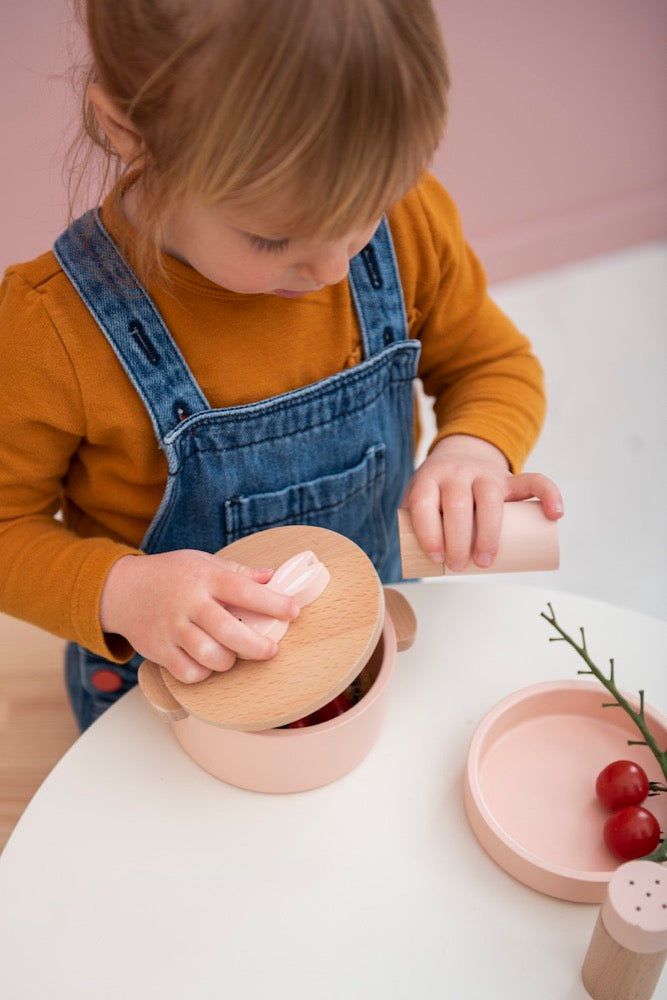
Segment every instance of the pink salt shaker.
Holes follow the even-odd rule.
[[[610,878],[606,897],[601,907],[582,969],[583,983],[593,1000],[649,1000],[653,996],[667,957],[667,867],[657,863],[643,860],[634,860],[621,865]]]

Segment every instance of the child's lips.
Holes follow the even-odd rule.
[[[321,285],[313,288],[298,290],[276,289],[272,294],[287,298],[295,298],[320,290],[325,286]]]

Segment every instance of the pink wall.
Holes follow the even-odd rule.
[[[67,23],[70,17],[69,0],[19,0],[4,4],[0,37],[0,135],[2,139],[2,154],[0,159],[1,225],[0,230],[0,269],[12,261],[28,258],[45,249],[64,226],[67,217],[66,198],[61,173],[61,160],[68,143],[68,126],[73,118],[74,108],[69,82],[61,77],[69,67]]]
[[[657,0],[436,0],[445,29],[453,75],[451,126],[434,168],[459,202],[467,233],[494,280],[515,276],[667,234],[667,152],[665,142],[667,114],[667,3]],[[60,165],[75,107],[63,75],[69,64],[67,50],[77,39],[68,26],[70,0],[23,0],[5,5],[0,46],[0,105],[2,220],[0,231],[0,269],[11,261],[31,256],[48,246],[66,222],[66,200]]]
[[[667,234],[667,3],[659,0],[436,0],[445,30],[453,77],[451,124],[434,169],[459,202],[468,236],[494,279],[515,276]]]

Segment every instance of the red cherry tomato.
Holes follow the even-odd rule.
[[[315,712],[305,718],[295,721],[290,724],[290,728],[298,728],[307,727],[328,721],[341,715],[352,707],[351,703],[343,692],[331,701]]]
[[[310,716],[309,717],[309,725],[315,725],[333,719],[343,714],[350,709],[351,705],[344,693],[342,693]]]
[[[606,845],[615,856],[626,861],[643,857],[655,850],[660,841],[660,829],[658,821],[652,813],[640,806],[630,805],[616,811],[605,821],[603,833]]]
[[[598,799],[607,809],[614,811],[626,806],[641,804],[649,794],[649,781],[646,774],[642,768],[634,762],[626,760],[617,760],[606,766],[597,777],[595,788]]]

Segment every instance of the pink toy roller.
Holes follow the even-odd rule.
[[[477,567],[471,560],[461,573],[455,573],[444,564],[435,564],[423,550],[415,535],[409,510],[404,508],[398,510],[398,518],[402,573],[405,579],[422,577],[554,570],[559,567],[559,540],[557,523],[547,518],[539,500],[505,502],[497,556],[493,564],[487,568]]]

